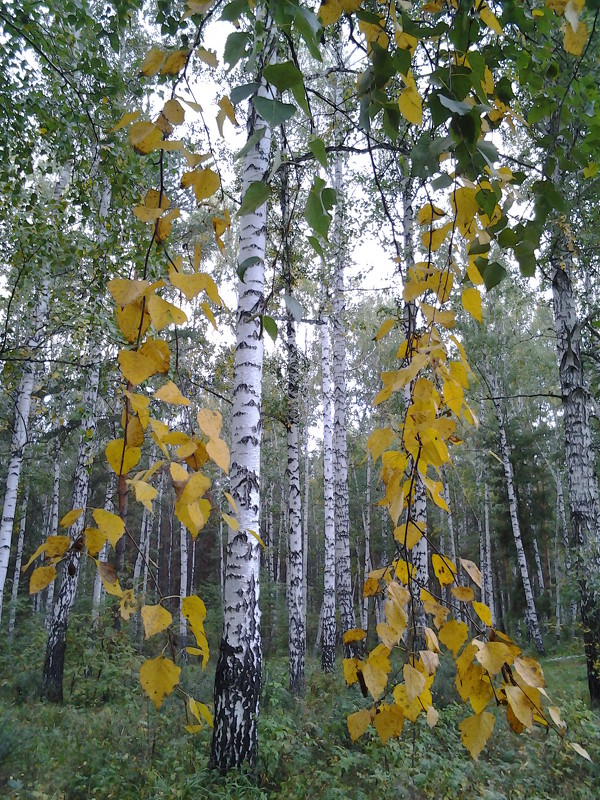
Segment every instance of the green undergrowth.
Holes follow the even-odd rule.
[[[184,702],[174,693],[158,713],[138,687],[137,672],[142,658],[127,634],[104,627],[93,641],[81,632],[77,643],[71,640],[65,684],[65,703],[58,707],[39,700],[39,675],[43,653],[43,633],[34,631],[11,652],[5,642],[0,649],[0,796],[9,800],[36,798],[44,800],[87,800],[91,799],[146,800],[263,798],[292,800],[306,798],[365,800],[385,795],[400,800],[519,800],[592,800],[600,795],[600,716],[590,711],[586,701],[585,665],[580,655],[555,656],[543,661],[550,696],[558,703],[569,726],[568,737],[586,748],[594,761],[592,765],[564,745],[559,736],[539,730],[530,736],[512,734],[499,714],[492,740],[475,763],[461,746],[458,723],[467,712],[456,704],[454,691],[445,684],[436,698],[441,720],[432,732],[425,724],[406,725],[401,738],[382,746],[374,732],[351,744],[344,717],[365,703],[357,692],[346,689],[340,675],[322,675],[316,661],[309,660],[306,698],[298,701],[287,692],[285,659],[273,656],[266,662],[260,729],[260,758],[257,774],[220,776],[209,768],[210,730],[187,735]],[[211,703],[212,677],[210,665],[204,673],[196,666],[185,668],[184,687],[198,699]],[[453,675],[444,665],[440,677],[448,685]]]

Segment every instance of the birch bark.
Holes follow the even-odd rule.
[[[8,630],[9,638],[13,635],[15,626],[18,594],[25,534],[27,517],[28,489],[23,498],[21,509],[21,517],[19,525],[16,554],[11,593],[11,601],[9,617]]]
[[[333,465],[332,397],[330,353],[329,320],[325,316],[321,321],[321,356],[322,378],[323,432],[324,526],[324,560],[323,583],[323,601],[321,614],[322,648],[321,666],[324,672],[332,672],[335,667],[336,619],[335,597],[336,593],[336,560],[335,511]]]

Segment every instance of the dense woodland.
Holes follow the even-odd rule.
[[[597,796],[600,774],[600,511],[597,476],[599,371],[598,208],[600,149],[598,1],[451,2],[114,0],[7,1],[0,10],[1,281],[0,286],[0,481],[4,501],[0,529],[0,785],[4,796],[18,798],[347,797],[588,798]]]

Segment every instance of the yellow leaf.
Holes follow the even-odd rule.
[[[389,428],[379,428],[372,432],[369,437],[367,442],[367,446],[371,454],[373,461],[376,461],[395,439],[395,433]]]
[[[433,706],[429,706],[426,713],[427,723],[430,728],[434,728],[437,724],[439,720],[439,713]]]
[[[474,598],[474,592],[472,588],[463,586],[458,586],[456,587],[452,587],[451,590],[452,595],[462,602],[471,602]]]
[[[129,130],[129,141],[135,152],[142,155],[145,155],[159,148],[163,140],[163,136],[160,130],[154,123],[146,121],[134,123]]]
[[[149,298],[147,302],[148,313],[156,330],[160,331],[169,324],[181,325],[187,322],[187,316],[184,311],[165,300],[153,294]]]
[[[400,706],[396,704],[389,705],[383,702],[378,708],[373,723],[382,742],[385,745],[390,738],[401,736],[404,723],[404,715]]]
[[[60,520],[59,525],[61,527],[68,528],[72,526],[76,520],[80,517],[84,510],[80,508],[81,509],[74,509],[70,511]]]
[[[114,548],[125,532],[125,523],[120,517],[104,509],[94,509],[92,515],[99,529],[105,537],[111,544]]]
[[[587,179],[594,177],[598,174],[600,168],[598,164],[594,161],[590,161],[587,167],[583,168],[583,176]]]
[[[430,627],[425,627],[424,629],[426,644],[428,650],[436,653],[440,652],[438,641],[435,633]]]
[[[318,16],[324,28],[335,23],[339,18],[342,12],[339,0],[322,0],[322,2],[318,12]]]
[[[164,373],[168,371],[170,356],[168,345],[164,342],[157,340],[149,340],[136,351],[123,350],[118,353],[118,360],[124,377],[134,386],[138,385],[156,373]]]
[[[190,476],[188,472],[185,467],[178,463],[174,462],[170,464],[170,472],[172,479],[176,482],[180,482],[187,481]]]
[[[126,441],[128,446],[142,446],[144,442],[144,435],[142,426],[140,420],[137,416],[130,416],[127,423],[126,436]]]
[[[218,103],[220,110],[217,116],[217,124],[220,136],[223,137],[223,126],[225,119],[229,119],[234,126],[240,126],[235,116],[235,110],[230,100],[226,95],[220,99]]]
[[[253,531],[255,530],[249,528],[247,531],[252,537],[256,539],[260,546],[264,549],[266,549],[266,547],[263,541],[256,531]]]
[[[198,48],[195,52],[198,57],[202,61],[208,65],[216,68],[218,65],[218,60],[216,55],[214,52],[207,50],[203,48]]]
[[[160,604],[158,605],[144,605],[141,609],[141,614],[144,626],[145,634],[146,639],[167,629],[173,619],[172,614]]]
[[[584,22],[580,20],[575,31],[571,25],[567,25],[564,36],[563,45],[566,52],[576,56],[581,56],[584,50],[588,37],[588,31]]]
[[[190,51],[186,50],[179,50],[168,55],[161,69],[161,75],[177,75],[185,65]]]
[[[366,631],[361,628],[354,628],[356,629],[351,629],[345,632],[343,638],[344,644],[349,644],[355,642],[361,641],[366,638]]]
[[[145,223],[155,223],[158,218],[163,214],[163,210],[158,208],[149,208],[140,205],[133,208],[133,212],[137,219]]]
[[[123,308],[117,306],[116,313],[117,323],[121,331],[128,342],[133,343],[145,334],[151,322],[150,316],[147,312],[144,301],[141,299],[133,303],[129,304]]]
[[[377,700],[383,692],[387,684],[387,676],[391,670],[391,664],[389,660],[390,649],[383,644],[379,644],[370,654],[367,660],[363,665],[362,670],[364,680],[368,690],[374,699]]]
[[[426,686],[426,676],[408,663],[405,663],[403,669],[403,674],[406,687],[406,691],[407,701],[410,703],[423,692]]]
[[[488,28],[498,35],[502,35],[502,27],[497,18],[485,3],[478,9],[480,18]]]
[[[432,565],[436,576],[439,582],[441,587],[451,584],[455,579],[457,572],[456,567],[452,561],[445,556],[441,556],[436,553],[432,555]]]
[[[375,337],[375,341],[380,341],[388,332],[392,330],[397,323],[397,320],[393,318],[389,318],[384,321],[381,325]]]
[[[492,625],[492,621],[491,612],[488,606],[484,603],[474,601],[472,604],[473,608],[478,616],[486,626],[491,627]]]
[[[406,524],[395,528],[394,531],[394,538],[398,541],[401,546],[405,546],[410,551],[424,535],[423,530],[415,523],[410,519]]]
[[[152,394],[154,397],[166,403],[174,405],[182,405],[189,406],[191,401],[183,396],[179,389],[173,381],[169,381]]]
[[[499,673],[505,663],[511,664],[514,659],[508,647],[504,642],[486,642],[478,651],[475,656],[481,665],[492,675]]]
[[[163,108],[162,113],[171,124],[175,125],[179,125],[183,123],[185,117],[185,113],[183,108],[179,101],[175,99],[168,100]]]
[[[221,516],[227,525],[236,533],[239,529],[239,524],[238,520],[231,516],[223,512],[222,512]]]
[[[577,743],[573,742],[569,742],[568,744],[570,748],[571,748],[577,753],[584,758],[593,763],[591,758],[587,750]]]
[[[211,459],[227,474],[229,470],[230,460],[230,453],[227,445],[220,437],[215,439],[210,439],[206,446],[206,450]]]
[[[29,594],[36,594],[46,588],[49,584],[53,582],[56,577],[57,573],[55,566],[51,565],[52,566],[42,566],[35,569],[31,575],[29,587]]]
[[[562,720],[559,707],[554,706],[548,706],[548,712],[552,720],[556,726],[561,736],[564,736],[567,728],[566,723]]]
[[[146,54],[143,62],[141,66],[141,74],[147,77],[152,77],[158,73],[166,57],[166,52],[152,47]]]
[[[493,714],[484,711],[474,716],[464,719],[459,725],[461,732],[461,739],[462,743],[469,752],[473,759],[477,759],[491,735],[495,722],[495,718]]]
[[[150,286],[150,283],[146,280],[111,279],[107,285],[112,296],[116,303],[123,307],[136,301],[143,296]]]
[[[359,667],[361,663],[359,659],[355,658],[344,658],[342,663],[343,665],[343,670],[344,678],[347,684],[348,685],[352,685],[357,682],[358,678],[357,668]]]
[[[146,509],[152,513],[153,509],[152,501],[154,500],[158,493],[157,489],[144,481],[138,480],[128,481],[128,483],[133,486],[136,501],[141,503]]]
[[[506,685],[504,688],[509,705],[517,720],[526,728],[530,730],[534,727],[533,716],[533,708],[529,700],[520,687]]]
[[[95,559],[94,559],[104,587],[106,592],[112,596],[115,596],[121,598],[124,593],[120,586],[117,578],[116,577],[114,568],[112,564]]]
[[[133,614],[137,611],[137,602],[134,595],[133,589],[122,591],[120,598],[120,615],[122,619],[129,620]]]
[[[370,711],[366,709],[364,709],[349,715],[347,718],[347,726],[352,741],[354,742],[364,734],[371,721],[371,715]]]
[[[156,708],[159,709],[163,702],[165,697],[171,694],[176,685],[178,685],[181,668],[175,665],[172,660],[161,657],[145,661],[140,668],[140,679],[142,686],[147,694],[153,702]]]
[[[208,706],[190,697],[188,702],[190,711],[200,724],[203,718],[211,728],[213,726],[213,718]]]
[[[197,413],[197,420],[200,428],[205,435],[210,438],[218,438],[222,427],[222,415],[217,411],[213,411],[204,407]]]
[[[472,561],[460,558],[460,563],[462,567],[477,586],[481,589],[482,583],[482,576],[480,571],[476,564]]]
[[[123,115],[118,123],[114,127],[110,129],[109,133],[113,133],[125,127],[131,123],[139,117],[140,113],[138,110],[134,112],[128,112]]]
[[[538,662],[534,659],[529,657],[517,657],[514,662],[514,669],[525,683],[532,687],[545,687],[546,684],[542,669]]]
[[[108,539],[106,537],[99,529],[87,527],[84,532],[86,547],[89,553],[93,557],[97,557],[100,551]]]
[[[463,622],[452,619],[443,624],[439,631],[439,640],[452,652],[455,657],[467,638],[468,634],[468,626]]]
[[[482,323],[482,306],[481,295],[479,291],[476,287],[472,287],[463,289],[461,299],[463,307],[473,318]]]
[[[446,215],[446,212],[429,202],[424,206],[421,209],[418,214],[418,220],[421,225],[427,225],[434,221],[436,221]]]
[[[401,113],[408,122],[418,126],[422,126],[422,100],[415,86],[411,85],[402,90],[398,99],[398,106]]]
[[[182,188],[186,188],[192,185],[198,204],[204,200],[210,198],[220,188],[220,179],[217,173],[209,168],[191,171],[183,174],[181,181]]]
[[[443,243],[447,235],[453,229],[454,222],[450,221],[441,227],[435,229],[431,228],[421,234],[421,240],[424,248],[433,252],[437,252]]]
[[[206,615],[206,608],[202,599],[196,595],[190,595],[187,597],[183,598],[181,608],[182,614],[188,621],[191,627],[199,630],[203,630],[203,626]]]
[[[109,442],[105,449],[106,458],[112,470],[118,475],[127,474],[139,461],[141,457],[141,449],[138,447],[132,447],[126,446],[123,439],[116,439]]]

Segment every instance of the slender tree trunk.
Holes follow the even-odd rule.
[[[309,549],[309,489],[310,485],[309,478],[309,456],[308,443],[309,439],[308,422],[308,391],[305,398],[304,452],[304,492],[303,523],[302,527],[303,537],[303,576],[302,581],[303,603],[303,622],[305,631],[307,631],[308,593],[308,571]],[[305,337],[305,356],[306,354],[306,335]]]
[[[366,581],[372,569],[371,546],[371,455],[367,452],[365,505],[362,516],[365,541],[364,556],[364,581]],[[368,632],[369,618],[369,597],[362,597],[362,612],[364,629]],[[362,594],[362,587],[360,587],[360,594]]]
[[[19,585],[20,579],[23,550],[27,516],[27,506],[29,493],[27,488],[24,495],[21,508],[21,517],[19,525],[19,532],[17,542],[17,546],[11,594],[11,601],[9,617],[8,630],[9,637],[13,636],[15,625]]]
[[[485,546],[485,562],[483,567],[482,582],[485,587],[485,601],[490,609],[492,620],[492,625],[495,626],[497,622],[497,616],[493,580],[492,544],[491,540],[490,521],[490,512],[489,485],[487,481],[487,468],[484,466],[484,524]]]
[[[521,535],[514,481],[514,477],[500,400],[493,399],[499,432],[501,456],[505,475],[509,506],[509,512],[517,556],[517,560],[525,595],[525,617],[527,629],[533,640],[537,650],[541,653],[545,652],[544,645],[534,600],[524,548]],[[500,393],[494,383],[495,395]]]
[[[324,498],[324,560],[323,583],[323,601],[321,614],[322,632],[322,670],[330,673],[335,669],[336,617],[335,599],[336,591],[336,547],[333,457],[332,404],[332,394],[330,356],[330,344],[328,320],[325,316],[321,321],[321,349],[323,412],[323,458]]]
[[[53,478],[53,485],[52,502],[50,514],[50,521],[48,535],[56,535],[58,532],[59,514],[60,494],[60,472],[61,450],[59,440],[57,436],[55,447]],[[55,581],[48,586],[46,601],[45,624],[46,630],[49,630],[54,598]]]
[[[23,360],[22,375],[15,398],[15,411],[8,464],[3,507],[0,525],[0,618],[2,613],[2,606],[4,587],[7,575],[19,484],[25,448],[28,440],[28,426],[32,392],[36,373],[35,361]],[[44,332],[47,320],[49,299],[48,280],[44,277],[40,291],[40,295],[33,313],[33,330],[27,346],[29,352],[34,353],[42,346],[44,339]]]
[[[534,536],[533,541],[534,556],[536,565],[537,577],[538,589],[538,593],[541,594],[545,591],[545,584],[541,560],[540,557],[538,541]]]
[[[99,610],[100,604],[105,593],[99,570],[95,570],[92,605],[92,624],[96,626],[99,616]],[[116,483],[114,473],[111,472],[108,480],[104,504],[104,510],[110,510],[114,507],[112,501]],[[107,541],[102,548],[98,556],[98,560],[104,562],[108,561],[109,545]]]
[[[187,529],[183,523],[180,525],[180,578],[179,601],[179,641],[182,661],[187,661],[187,653],[186,649],[187,639],[187,631],[186,620],[183,614],[183,601],[188,595],[188,534]]]
[[[62,703],[63,695],[63,677],[67,627],[71,609],[75,600],[81,555],[81,549],[74,549],[63,562],[62,578],[59,593],[54,605],[50,626],[43,673],[43,694],[49,700]],[[100,365],[98,360],[90,369],[87,386],[83,398],[84,415],[73,484],[73,509],[82,508],[83,512],[70,529],[69,533],[74,542],[82,536],[85,525],[85,513],[87,502],[91,464],[93,460],[94,434],[96,426],[96,404],[99,383]],[[92,349],[92,359],[98,359],[99,353]]]
[[[572,532],[576,546],[575,571],[579,588],[589,691],[592,705],[600,705],[600,591],[597,586],[600,572],[600,508],[589,417],[589,394],[585,384],[581,354],[581,326],[578,319],[572,274],[574,269],[573,256],[564,235],[560,233],[554,238],[552,258],[553,276],[552,281],[553,305],[564,421],[565,447]]]
[[[261,318],[264,308],[264,265],[266,242],[267,203],[240,217],[238,263],[243,269],[243,280],[238,281],[238,301],[234,365],[230,481],[231,491],[238,509],[239,530],[228,529],[224,602],[223,630],[214,688],[214,726],[211,756],[213,765],[223,773],[231,768],[240,768],[246,761],[252,769],[257,761],[259,699],[261,691],[262,651],[260,628],[260,545],[253,533],[257,534],[260,520],[260,459],[263,348]],[[248,140],[257,130],[264,129],[264,137],[250,147],[244,158],[242,178],[243,195],[252,182],[265,180],[268,172],[271,135],[269,127],[256,111],[251,101],[248,120]],[[257,56],[262,62],[258,70],[258,80],[262,78],[262,69],[270,60],[271,43],[267,40]],[[260,95],[270,96],[263,82],[259,90]]]

